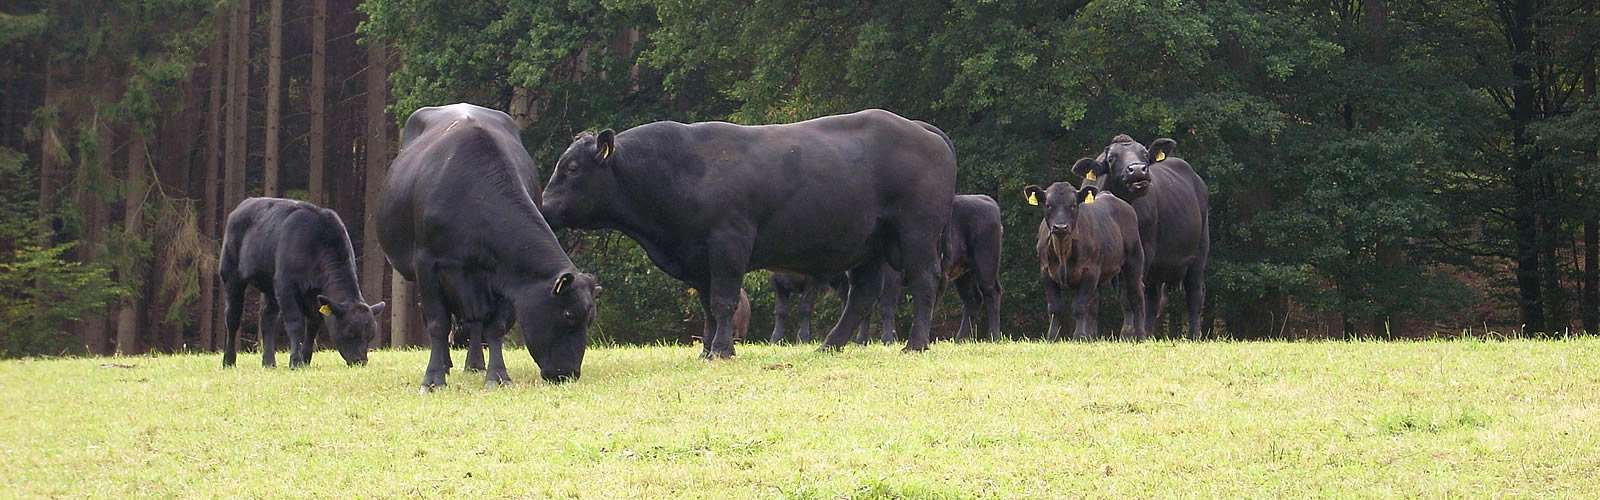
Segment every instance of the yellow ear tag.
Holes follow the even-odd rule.
[[[1085,174],[1084,178],[1087,180],[1091,181],[1096,180],[1096,175],[1091,171],[1090,171]]]
[[[610,145],[605,145],[601,151],[601,159],[604,160],[609,158],[612,153],[614,148]]]
[[[1155,159],[1156,162],[1162,161],[1166,158],[1166,154],[1162,151],[1158,151],[1156,154]]]
[[[322,305],[318,310],[322,315],[327,316],[331,316],[332,312],[331,308],[327,305]]]
[[[554,285],[553,292],[555,294],[560,294],[564,288],[572,279],[569,275],[564,275],[559,277]]]
[[[1088,193],[1082,204],[1087,205],[1095,202],[1095,197],[1092,192]]]
[[[1027,201],[1031,205],[1036,206],[1039,204],[1037,198],[1033,192],[1027,192],[1025,196]]]

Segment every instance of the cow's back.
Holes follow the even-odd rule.
[[[832,274],[841,268],[838,261],[860,261],[873,235],[882,235],[879,221],[899,215],[918,214],[947,217],[955,185],[955,157],[945,138],[914,122],[879,109],[779,125],[743,126],[722,122],[686,124],[659,121],[618,134],[619,152],[645,147],[663,159],[648,172],[653,186],[637,188],[667,191],[655,205],[668,213],[663,215],[689,239],[704,239],[699,233],[737,216],[755,232],[750,268],[767,267],[804,274]]]
[[[301,261],[313,261],[324,258],[353,260],[353,253],[345,227],[333,211],[306,202],[288,199],[259,197],[246,199],[230,213],[227,219],[219,270],[225,277],[230,276],[245,280],[271,280],[281,254],[297,253]]]
[[[416,279],[411,260],[419,249],[443,258],[461,252],[484,252],[474,258],[514,253],[516,248],[531,248],[524,240],[536,238],[537,227],[545,224],[537,209],[537,175],[530,158],[513,136],[508,136],[501,123],[470,113],[447,114],[443,110],[426,107],[425,126],[413,126],[415,119],[408,120],[406,146],[392,164],[378,207],[378,219],[384,227],[379,239],[395,268],[408,279]]]

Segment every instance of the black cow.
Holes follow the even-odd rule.
[[[955,339],[959,341],[968,338],[975,329],[981,312],[991,341],[999,341],[1002,337],[999,314],[1001,289],[998,277],[1003,230],[1000,209],[996,201],[987,195],[956,195],[948,230],[944,238],[941,253],[941,269],[946,282],[954,282],[956,291],[963,304],[962,320]]]
[[[1177,142],[1167,138],[1157,139],[1149,149],[1125,135],[1118,135],[1099,157],[1078,159],[1072,171],[1085,178],[1083,185],[1092,185],[1108,191],[1128,201],[1138,215],[1139,229],[1147,260],[1145,273],[1146,325],[1153,327],[1164,304],[1168,287],[1185,289],[1188,308],[1187,325],[1189,338],[1196,339],[1202,333],[1200,320],[1205,298],[1205,270],[1209,253],[1209,195],[1207,185],[1187,162],[1174,156]]]
[[[361,293],[355,270],[355,258],[348,233],[336,212],[303,201],[275,198],[247,198],[228,215],[218,269],[226,293],[226,336],[223,366],[233,366],[236,361],[236,341],[247,284],[262,292],[264,304],[260,314],[260,332],[263,367],[275,367],[275,343],[280,326],[287,330],[290,342],[290,367],[309,365],[314,349],[316,334],[326,319],[333,342],[348,365],[366,364],[368,346],[379,330],[374,316],[385,310],[385,302],[368,305]]]
[[[883,263],[911,272],[911,290],[916,299],[915,323],[906,351],[926,350],[936,281],[933,271],[940,232],[948,221],[955,183],[955,154],[947,136],[931,126],[876,109],[782,125],[743,126],[722,122],[693,123],[655,122],[620,132],[581,133],[559,159],[544,198],[543,212],[554,227],[615,228],[635,239],[662,270],[702,291],[701,300],[716,333],[706,339],[703,356],[724,358],[734,356],[730,322],[744,274],[754,268],[821,277],[849,270],[852,284],[865,293],[850,293],[842,316],[820,349],[837,350],[847,341],[877,298]]]
[[[1123,322],[1121,337],[1125,340],[1145,337],[1143,279],[1144,255],[1140,240],[1137,216],[1130,205],[1112,194],[1095,195],[1100,191],[1091,185],[1076,190],[1069,183],[1057,182],[1043,189],[1035,185],[1025,186],[1024,191],[1029,203],[1043,206],[1043,218],[1038,228],[1036,250],[1039,258],[1046,291],[1050,323],[1047,339],[1053,342],[1059,338],[1060,318],[1063,313],[1063,291],[1075,292],[1071,310],[1074,320],[1074,340],[1090,341],[1098,335],[1099,286],[1109,284],[1117,277],[1123,286]]]
[[[511,324],[520,323],[524,341],[545,380],[560,382],[579,378],[589,327],[595,316],[595,296],[601,291],[594,278],[576,269],[539,212],[537,171],[518,138],[518,128],[505,113],[468,104],[419,108],[406,122],[399,154],[392,164],[375,210],[380,244],[397,272],[419,285],[424,317],[431,342],[431,357],[421,385],[425,391],[444,385],[450,365],[449,333],[453,318],[469,335],[469,352],[486,340],[489,354],[485,385],[494,386],[511,382],[502,358],[501,341]]]

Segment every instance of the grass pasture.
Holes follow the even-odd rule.
[[[1494,341],[1253,343],[935,344],[930,352],[904,356],[897,347],[873,346],[827,355],[803,346],[743,345],[733,361],[698,361],[698,348],[677,346],[590,348],[580,382],[558,386],[543,383],[526,352],[507,352],[514,386],[486,391],[479,373],[452,372],[448,389],[429,395],[417,391],[426,351],[376,351],[365,368],[346,368],[335,352],[321,351],[309,370],[262,369],[256,355],[241,356],[240,366],[224,371],[218,355],[0,361],[0,469],[1,497],[302,497],[763,498],[1346,497],[1600,496],[1600,339],[1546,341]]]

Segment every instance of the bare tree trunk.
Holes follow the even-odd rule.
[[[95,158],[81,157],[79,173],[76,180],[75,198],[83,219],[83,228],[78,247],[80,260],[84,262],[103,262],[105,255],[106,231],[109,226],[109,212],[103,191],[110,189],[112,154],[114,150],[114,133],[105,116],[97,112],[93,119],[98,146]],[[81,342],[90,354],[101,355],[111,354],[111,340],[106,309],[91,312],[79,322],[77,329]],[[102,84],[100,95],[101,102],[108,103],[115,99],[115,82],[106,68],[100,76]]]
[[[394,272],[390,278],[392,290],[391,295],[391,303],[388,309],[390,313],[390,330],[391,338],[390,347],[401,347],[408,344],[410,323],[410,317],[412,313],[410,284],[398,272]]]
[[[223,16],[218,15],[214,20],[215,32],[210,49],[209,62],[210,84],[207,123],[207,157],[201,186],[203,190],[201,215],[202,233],[220,239],[221,234],[218,225],[219,214],[217,178],[221,161],[222,87],[224,36]],[[199,330],[198,348],[207,352],[215,348],[216,319],[222,316],[216,313],[216,283],[218,278],[213,274],[199,276],[201,283]]]
[[[52,124],[48,130],[41,131],[40,141],[41,153],[40,187],[39,202],[41,219],[44,223],[42,229],[48,237],[53,238],[55,232],[52,223],[56,209],[57,192],[58,188],[56,177],[61,158],[59,154],[64,146],[57,133],[60,124]],[[53,65],[46,63],[45,68],[44,102],[47,107],[53,107],[60,98],[54,87]]]
[[[124,206],[124,231],[131,234],[140,232],[143,201],[149,189],[145,174],[147,144],[144,134],[138,131],[136,126],[128,144],[125,186],[128,191]],[[149,293],[127,297],[116,317],[116,352],[121,355],[135,355],[143,352],[139,333],[140,327],[139,312],[144,308],[142,302],[148,300]],[[132,281],[127,276],[129,269],[119,269],[118,273],[125,284]],[[145,289],[143,276],[140,276],[137,288]]]
[[[324,188],[325,118],[326,88],[327,0],[314,0],[314,10],[312,33],[312,47],[311,72],[309,94],[310,127],[309,136],[309,178],[308,189],[310,202],[320,205],[324,204]]]
[[[225,170],[223,213],[230,211],[243,200],[245,191],[245,173],[248,121],[247,104],[249,81],[249,52],[250,0],[240,0],[233,22],[233,35],[230,40],[230,75],[228,85],[230,93],[228,106],[230,114],[228,160]]]
[[[1580,300],[1582,322],[1585,333],[1590,334],[1600,333],[1600,289],[1600,249],[1600,218],[1591,216],[1585,224],[1584,243],[1583,295]],[[1596,105],[1596,86],[1597,72],[1595,56],[1592,51],[1587,58],[1587,68],[1583,75],[1584,96],[1591,107]],[[1593,149],[1583,154],[1591,168],[1597,163],[1597,152]],[[1590,11],[1593,16],[1592,5]]]
[[[269,44],[266,123],[263,190],[264,196],[274,197],[280,196],[279,175],[279,142],[281,103],[282,60],[283,0],[270,0]]]
[[[375,215],[378,197],[384,181],[388,160],[387,126],[389,121],[384,109],[387,98],[387,51],[382,43],[371,43],[368,48],[366,116],[366,179],[363,229],[362,266],[363,293],[367,295],[369,302],[377,302],[384,294],[385,260],[378,243]],[[382,341],[374,338],[375,345]]]

